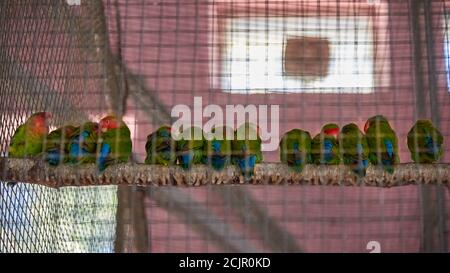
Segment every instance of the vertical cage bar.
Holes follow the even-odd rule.
[[[416,107],[416,119],[422,119],[427,118],[426,108],[425,107],[426,97],[424,81],[424,71],[422,63],[423,50],[422,45],[421,27],[422,27],[421,19],[422,19],[421,13],[422,9],[426,14],[424,3],[428,1],[414,0],[410,0],[410,19],[413,50],[414,82],[414,89],[416,97],[415,103]],[[426,185],[421,185],[419,189],[421,213],[421,238],[420,251],[425,252],[437,252],[440,250],[438,241],[439,233],[437,224],[439,220],[436,207],[436,195],[432,187],[434,186]],[[432,89],[434,85],[430,85],[429,88]],[[432,107],[432,102],[430,102]]]
[[[435,49],[435,34],[433,31],[433,19],[432,2],[428,1],[424,1],[425,28],[427,53],[426,51],[427,59],[427,71],[430,105],[430,109],[431,119],[437,128],[440,128],[440,123],[437,80],[436,58]],[[436,240],[438,244],[436,247],[436,251],[443,252],[447,252],[447,241],[445,237],[446,223],[445,218],[446,214],[445,201],[445,189],[439,185],[435,187],[435,200],[429,200],[435,204],[436,208],[433,212],[433,217],[432,221],[436,221],[437,236]]]

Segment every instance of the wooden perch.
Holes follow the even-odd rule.
[[[245,181],[236,168],[231,166],[219,172],[213,170],[205,165],[194,166],[190,171],[186,171],[177,166],[168,167],[131,163],[114,165],[107,168],[103,173],[99,172],[93,164],[77,166],[67,165],[53,167],[40,160],[22,159],[0,158],[0,180],[11,182],[22,182],[43,185],[56,188],[66,186],[112,185],[125,184],[133,185],[158,186],[170,185],[183,186],[197,186],[209,184],[278,184],[335,185],[356,186],[360,185],[386,187],[398,186],[412,184],[450,184],[450,164],[418,164],[410,163],[397,165],[393,174],[386,173],[382,168],[370,166],[367,171],[366,177],[358,178],[345,166],[323,166],[307,165],[302,173],[293,172],[285,165],[278,163],[268,163],[260,164],[255,167],[255,176],[249,181]]]

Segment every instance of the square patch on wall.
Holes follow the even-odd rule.
[[[328,39],[313,37],[291,37],[286,39],[286,44],[284,50],[283,62],[284,66],[284,75],[306,79],[311,79],[325,77],[328,73],[330,46]]]

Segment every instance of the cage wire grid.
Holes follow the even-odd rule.
[[[80,1],[82,5],[70,5],[65,1],[6,1],[0,1],[0,155],[6,158],[9,141],[15,129],[33,112],[43,110],[53,112],[55,126],[97,119],[108,112],[120,113],[132,132],[134,162],[144,162],[146,136],[161,125],[172,123],[171,107],[183,103],[193,109],[193,97],[202,97],[203,105],[216,104],[225,109],[226,105],[280,105],[279,134],[294,128],[306,129],[314,136],[326,122],[337,122],[340,126],[353,121],[362,127],[368,117],[380,113],[387,116],[398,134],[401,162],[411,162],[406,143],[406,134],[417,118],[431,118],[446,138],[442,163],[449,163],[450,112],[448,34],[450,2],[446,1],[380,1],[170,0],[106,0]],[[0,185],[0,252],[303,252],[367,252],[367,242],[379,241],[382,252],[448,252],[449,232],[449,191],[444,185],[412,185],[392,188],[294,185],[209,185],[193,188],[179,187],[101,186],[52,188],[24,183],[9,188],[3,181]],[[308,54],[329,55],[325,67],[321,58],[302,70],[314,75],[300,78],[283,68],[284,52],[289,38],[309,38],[290,41],[318,43],[330,50]],[[279,150],[264,153],[264,162],[279,162]]]

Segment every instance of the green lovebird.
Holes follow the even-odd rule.
[[[43,146],[44,142],[49,130],[48,125],[48,121],[51,117],[50,113],[44,112],[39,112],[30,116],[25,123],[24,123],[17,128],[11,140],[8,152],[8,156],[18,158],[35,157],[43,152]]]
[[[302,171],[305,165],[311,163],[311,137],[309,132],[298,129],[292,129],[284,134],[279,144],[280,148],[280,161],[286,164],[294,170],[300,172]]]
[[[203,134],[203,129],[196,127],[189,127],[191,128],[186,128],[180,136],[180,139],[176,141],[176,149],[178,164],[184,169],[190,169],[192,165],[205,163],[205,155],[204,150],[205,140]]]
[[[369,163],[368,157],[369,153],[369,149],[366,137],[364,135],[360,130],[356,124],[352,123],[346,125],[343,127],[339,137],[342,147],[342,151],[344,164],[350,166],[353,172],[360,176],[360,177],[365,176],[367,167],[368,167]]]
[[[207,164],[216,170],[221,170],[227,166],[231,164],[231,158],[232,150],[231,152],[232,144],[232,140],[234,136],[234,132],[231,128],[224,126],[220,127],[215,127],[211,129],[210,136],[209,140],[205,140],[204,151],[206,156],[205,160]],[[227,131],[229,135],[227,137]]]
[[[311,147],[312,159],[315,164],[336,165],[340,164],[341,158],[339,143],[338,139],[339,133],[339,125],[332,123],[330,123],[323,126],[320,133],[315,136],[312,141]]]
[[[400,163],[398,152],[398,140],[396,134],[385,117],[381,115],[376,115],[376,116],[369,118],[366,123],[364,129],[369,147],[370,150],[369,157],[370,162],[374,165],[382,165],[386,172],[393,173],[394,169],[394,165]]]
[[[46,140],[44,151],[45,151],[45,160],[51,165],[55,166],[68,161],[69,151],[69,143],[73,136],[77,128],[70,125],[66,125],[51,132],[47,135]]]
[[[235,132],[234,140],[232,142],[232,158],[233,162],[240,170],[246,180],[250,179],[254,174],[255,164],[262,162],[262,155],[261,146],[262,142],[259,133],[259,129],[254,125],[250,123],[243,123]]]
[[[86,122],[76,129],[69,143],[69,162],[73,164],[77,164],[78,163],[82,164],[89,163],[96,163],[96,156],[98,140],[99,130],[99,124],[95,122],[89,122]]]
[[[101,119],[99,123],[100,133],[98,154],[97,163],[100,172],[101,171],[105,170],[108,166],[119,163],[125,163],[130,161],[132,150],[132,143],[130,130],[124,122],[112,115],[110,115]]]
[[[171,135],[171,128],[168,126],[161,126],[158,130],[147,136],[147,141],[145,147],[147,154],[145,161],[146,164],[153,164],[162,165],[166,166],[174,164],[176,160],[175,151],[175,143]]]
[[[418,120],[411,129],[408,133],[407,138],[407,144],[410,151],[412,160],[418,163],[433,163],[439,161],[443,153],[443,143],[444,139],[442,133],[434,126],[430,120]]]

